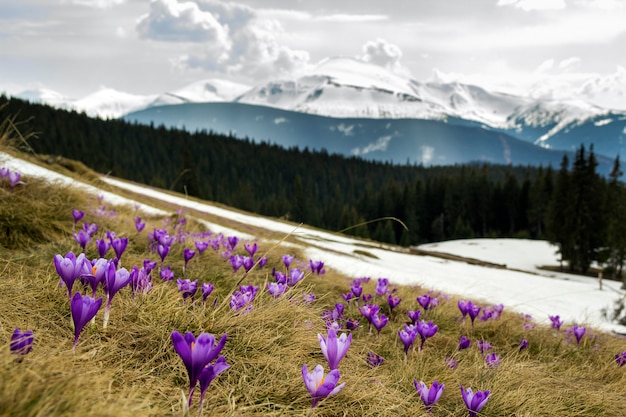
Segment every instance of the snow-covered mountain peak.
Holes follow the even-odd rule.
[[[411,80],[396,74],[380,66],[354,58],[346,57],[335,57],[323,60],[307,75],[320,76],[325,76],[333,83],[357,88],[386,90],[390,92],[411,95],[416,93],[411,87]]]
[[[164,93],[158,96],[154,101],[150,103],[150,106],[166,105],[188,103],[217,102],[232,101],[237,97],[250,89],[250,86],[222,79],[208,79],[195,82],[179,89]]]

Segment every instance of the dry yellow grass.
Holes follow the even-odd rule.
[[[228,261],[211,248],[190,261],[186,276],[216,285],[207,305],[184,302],[174,282],[164,282],[153,272],[154,289],[133,299],[127,287],[114,297],[109,327],[102,329],[102,308],[94,325],[87,325],[80,337],[76,354],[72,353],[73,331],[66,289],[60,288],[53,262],[54,255],[81,251],[72,236],[72,208],[87,211],[84,221],[99,223],[99,238],[108,230],[131,239],[122,260],[124,267],[141,266],[144,259],[158,260],[157,254],[148,250],[147,231],[164,227],[164,218],[146,218],[147,228],[138,235],[133,227],[134,208],[118,207],[116,217],[96,216],[94,199],[67,187],[50,187],[35,178],[25,178],[27,184],[11,192],[0,191],[0,416],[129,416],[198,415],[198,392],[189,411],[185,406],[188,383],[186,369],[170,343],[171,331],[229,335],[223,353],[231,367],[216,378],[205,395],[203,415],[248,416],[411,416],[428,415],[413,386],[414,378],[430,385],[434,379],[447,385],[442,397],[432,411],[432,416],[467,416],[460,392],[460,384],[478,390],[491,389],[491,398],[479,416],[622,416],[626,414],[626,367],[618,368],[613,355],[626,349],[626,340],[590,329],[579,345],[568,341],[563,332],[539,326],[525,331],[523,318],[506,310],[500,319],[477,323],[461,322],[454,296],[422,316],[437,323],[440,331],[420,351],[410,351],[406,361],[397,333],[407,319],[406,311],[420,309],[415,297],[425,292],[419,288],[399,287],[396,294],[403,299],[379,337],[368,333],[366,323],[354,306],[347,307],[345,314],[364,324],[353,332],[353,343],[339,367],[345,388],[313,409],[301,376],[302,365],[328,367],[319,347],[317,333],[326,334],[322,312],[343,301],[340,294],[349,290],[349,279],[336,270],[322,276],[309,275],[286,295],[275,300],[264,289],[272,267],[280,268],[281,248],[272,250],[266,268],[234,273]],[[240,279],[242,283],[260,286],[252,311],[246,314],[230,311],[229,294]],[[9,352],[9,340],[14,327],[35,331],[34,350],[21,359]],[[478,339],[489,341],[502,359],[497,369],[489,368],[475,344]],[[183,245],[177,244],[166,260],[180,278],[183,264]],[[370,350],[386,358],[384,364],[373,369],[365,361]],[[457,343],[461,334],[471,337],[472,347],[457,353]],[[187,232],[203,232],[201,224],[190,219],[184,227]],[[303,293],[316,293],[317,299],[310,307],[301,301]],[[444,359],[453,356],[460,362],[456,369],[449,369]],[[375,279],[364,285],[364,293],[374,294]],[[520,353],[517,348],[522,337],[529,341],[529,347]],[[92,241],[86,253],[90,259],[97,256]],[[387,315],[386,301],[373,297]],[[260,253],[269,249],[270,242],[261,243]],[[299,261],[309,261],[296,253]]]

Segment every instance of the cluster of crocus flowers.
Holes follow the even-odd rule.
[[[324,266],[324,262],[320,261],[309,260],[309,265],[312,272],[316,274],[321,275],[325,274]]]
[[[184,336],[176,330],[171,333],[171,339],[175,350],[181,358],[188,373],[190,384],[188,396],[188,406],[191,406],[193,395],[197,384],[200,383],[201,393],[200,408],[202,404],[206,390],[212,381],[216,376],[230,367],[223,356],[219,356],[225,344],[227,337],[225,333],[216,344],[215,336],[209,333],[201,333],[197,338],[190,332],[186,332]]]
[[[177,281],[177,286],[182,296],[184,301],[186,301],[188,297],[192,299],[197,291],[198,287],[198,280],[191,281],[190,279],[182,279],[178,278]]]
[[[551,322],[551,327],[557,330],[561,330],[560,329],[563,324],[563,321],[561,320],[559,315],[555,315],[553,316],[549,316],[549,318]]]
[[[245,311],[248,311],[252,309],[252,304],[251,304],[254,300],[259,288],[258,286],[249,285],[245,286],[240,286],[239,290],[235,291],[231,296],[230,305],[232,311],[238,311],[245,308]]]
[[[23,331],[18,328],[15,328],[12,334],[9,347],[11,352],[18,355],[26,355],[31,351],[34,340],[34,334],[32,330],[25,330]]]
[[[18,185],[23,185],[26,183],[21,180],[21,174],[16,171],[12,171],[5,167],[0,167],[0,187],[4,189],[7,185],[9,187],[9,191],[11,191]]]
[[[474,322],[477,316],[479,315],[481,308],[480,306],[474,304],[471,300],[467,301],[463,300],[459,300],[457,304],[460,311],[463,319],[467,316],[471,318],[472,327],[474,326]]]
[[[615,362],[616,362],[618,366],[622,367],[622,366],[626,365],[626,351],[623,351],[623,352],[616,354],[615,355]]]

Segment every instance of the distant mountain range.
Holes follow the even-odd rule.
[[[177,90],[157,95],[140,96],[104,89],[80,100],[71,100],[49,90],[29,91],[17,96],[59,107],[72,108],[103,117],[122,117],[127,120],[197,130],[209,130],[301,148],[324,149],[331,152],[397,163],[448,164],[482,161],[486,162],[558,166],[564,151],[572,152],[582,144],[592,145],[601,162],[601,170],[607,171],[615,155],[626,155],[626,112],[601,108],[581,101],[558,101],[542,100],[489,91],[477,86],[455,83],[420,82],[393,73],[381,67],[352,58],[333,58],[323,62],[308,74],[292,80],[276,80],[253,87],[222,80],[200,81]]]

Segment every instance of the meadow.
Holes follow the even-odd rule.
[[[132,206],[113,206],[105,199],[68,185],[52,184],[38,178],[21,177],[15,184],[5,175],[0,190],[0,416],[160,416],[164,415],[289,416],[472,416],[461,394],[464,387],[489,396],[477,416],[625,416],[626,340],[587,326],[539,325],[530,318],[484,301],[385,282],[381,277],[354,277],[348,272],[319,267],[323,259],[309,259],[290,241],[292,237],[248,226],[240,237],[207,230],[201,214],[182,211],[165,201],[149,201],[167,214],[154,214]],[[200,386],[189,403],[190,384],[189,371],[219,368],[218,359],[186,367],[180,349],[198,352],[207,338],[203,333],[227,339],[218,353],[229,366],[213,376],[200,407]],[[96,281],[96,263],[67,284],[54,261],[73,258],[101,259],[114,276]],[[303,364],[309,372],[320,364],[328,382],[338,375],[343,388],[329,396],[312,395],[303,377]],[[94,321],[86,320],[77,340],[71,305],[76,296],[103,300]],[[113,189],[81,164],[66,161],[55,170],[109,192]],[[15,329],[33,331],[33,342],[29,353],[12,350],[11,337]],[[429,388],[435,381],[446,386],[438,396],[426,397],[428,408],[415,387],[422,381]],[[332,343],[335,333],[346,355],[322,353],[322,345]],[[195,343],[181,343],[172,332],[193,334]],[[5,132],[0,150],[17,154]],[[111,278],[127,282],[112,294]],[[333,357],[337,369],[331,378],[327,356]],[[109,318],[104,326],[107,295],[111,301]],[[469,301],[477,308],[464,315]],[[312,389],[324,385],[317,379]]]

